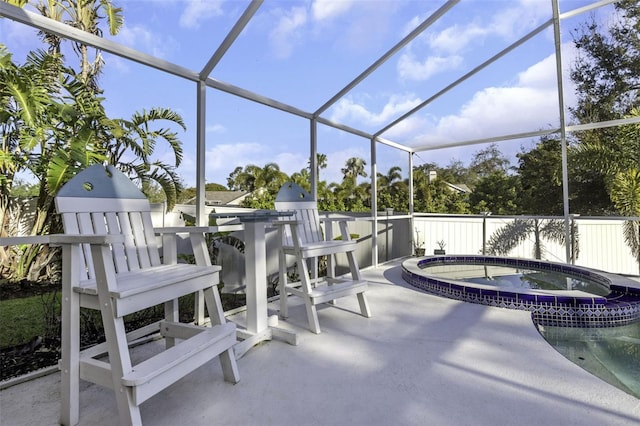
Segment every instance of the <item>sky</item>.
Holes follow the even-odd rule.
[[[444,0],[267,0],[209,76],[312,113],[317,110],[444,4]],[[328,109],[321,117],[371,133],[377,132],[551,18],[551,0],[463,0]],[[424,147],[559,127],[559,113],[553,31],[551,26],[522,45],[458,85],[436,97],[421,110],[382,134],[383,138],[411,147]],[[286,174],[297,172],[308,165],[310,124],[307,120],[209,88],[207,93],[205,181],[226,184],[228,175],[238,166],[277,163]],[[116,36],[104,36],[126,46],[200,72],[250,2],[238,0],[121,0],[112,2],[123,9],[124,25]],[[135,112],[157,107],[169,107],[183,116],[188,131],[175,128],[184,147],[184,161],[178,170],[186,186],[195,186],[196,142],[196,84],[109,54],[102,54],[106,64],[99,83],[104,90],[106,112],[112,117],[129,118]],[[327,155],[328,167],[320,172],[323,180],[338,182],[343,178],[340,171],[349,157],[361,157],[370,165],[370,140],[319,124],[318,129],[318,152]],[[614,8],[610,5],[562,21],[562,55],[566,111],[575,101],[574,91],[567,74],[576,55],[572,45],[572,32],[595,13],[596,19],[608,19]],[[22,63],[27,52],[44,47],[33,28],[0,18],[0,39],[13,55],[14,62]],[[414,166],[433,162],[443,167],[456,160],[467,164],[486,144],[419,152],[414,158]],[[383,173],[398,165],[407,178],[409,153],[377,144],[377,171]],[[498,148],[516,165],[516,153],[533,148],[535,139],[500,142]],[[590,4],[592,0],[559,0],[561,14]],[[159,145],[156,152],[163,161],[171,162],[171,150]],[[74,56],[67,46],[67,58]]]

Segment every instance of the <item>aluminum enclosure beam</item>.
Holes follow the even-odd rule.
[[[55,35],[91,46],[103,51],[168,73],[195,82],[199,80],[198,73],[181,66],[155,57],[117,43],[92,34],[46,17],[0,1],[0,16],[6,17],[15,21]]]
[[[573,132],[589,130],[604,128],[609,127],[614,127],[636,123],[640,123],[640,117],[629,117],[631,118],[626,118],[606,121],[602,122],[573,125],[567,126],[566,129],[569,132]]]
[[[387,61],[387,60],[420,34],[427,28],[439,19],[461,0],[449,0],[421,24],[417,27],[403,39],[376,61],[350,83],[337,93],[314,113],[315,118],[325,111],[368,76]]]
[[[200,73],[200,79],[204,80],[208,77],[214,68],[219,62],[252,18],[263,2],[263,0],[253,0],[238,20],[216,51],[212,56]]]
[[[207,86],[251,101],[270,107],[307,119],[312,119],[312,114],[297,108],[281,102],[265,96],[259,95],[250,91],[231,84],[220,81],[210,77],[205,80]]]
[[[434,145],[422,145],[413,148],[413,152],[419,152],[430,151],[439,149],[473,145],[487,143],[538,137],[558,133],[560,132],[560,127],[549,129],[529,132],[490,137],[479,139],[441,143]],[[574,125],[566,126],[565,130],[570,133],[589,130],[639,123],[640,123],[640,117],[631,117],[629,118],[611,120],[602,122]]]
[[[505,55],[521,45],[541,32],[546,28],[552,24],[552,20],[550,19],[517,41],[489,59],[476,67],[458,79],[435,94],[415,107],[375,133],[375,136],[379,136],[406,119],[430,103],[483,69]]]

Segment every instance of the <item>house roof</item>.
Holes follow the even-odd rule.
[[[205,191],[205,203],[212,205],[235,205],[240,203],[250,192],[244,191]]]

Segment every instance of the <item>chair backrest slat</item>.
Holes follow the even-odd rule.
[[[145,214],[141,214],[141,218],[145,232],[146,238],[146,245],[148,249],[148,255],[152,266],[156,266],[161,264],[159,253],[159,249],[157,243],[157,238],[153,229],[153,224],[151,218],[150,211]]]
[[[127,259],[124,248],[124,244],[112,244],[112,255],[114,262],[116,272],[124,272],[128,270]],[[113,212],[106,212],[105,215],[106,228],[105,233],[114,234],[122,234],[119,218],[117,213]]]
[[[88,168],[69,181],[60,191],[56,199],[56,207],[62,217],[65,233],[82,235],[103,234],[121,234],[125,236],[125,243],[111,244],[111,251],[116,272],[133,271],[159,265],[161,262],[151,219],[149,202],[128,177],[113,167],[96,165]],[[84,247],[81,254],[84,263],[81,267],[81,278],[94,278],[93,264],[88,247]]]
[[[91,257],[90,251],[87,245],[82,245],[78,253],[77,253],[80,260],[78,264],[87,266],[84,268],[80,268],[79,275],[80,280],[86,280],[91,278],[94,276],[93,271],[93,263],[89,260],[87,262],[87,256]],[[65,233],[72,235],[80,235],[79,224],[76,213],[63,213],[61,214],[63,226]]]
[[[321,227],[317,208],[317,204],[305,190],[293,183],[284,184],[276,197],[275,206],[276,210],[286,210],[295,211],[295,215],[291,218],[285,218],[282,220],[296,219],[299,223],[297,226],[297,233],[302,243],[309,243],[318,242],[323,240],[323,235]],[[288,232],[285,236],[285,244],[290,245],[291,236]]]

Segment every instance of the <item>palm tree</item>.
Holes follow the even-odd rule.
[[[337,204],[341,210],[348,211],[360,211],[364,209],[364,204],[367,197],[366,192],[366,188],[356,183],[359,176],[366,177],[367,175],[365,169],[366,163],[362,158],[352,157],[347,160],[344,168],[341,169],[343,175],[343,179],[342,183],[336,186],[333,191],[336,198]]]
[[[304,168],[297,172],[293,173],[291,176],[291,180],[307,191],[310,192],[310,175],[309,168]]]
[[[115,7],[111,1],[105,0],[39,0],[36,8],[42,15],[95,35],[102,37],[103,33],[100,24],[105,20],[109,32],[113,37],[119,32],[124,22],[121,8]],[[89,60],[88,47],[84,44],[75,41],[72,48],[79,55],[81,72],[80,80],[99,93],[97,79],[104,63],[101,55],[98,51],[92,61]],[[62,39],[58,36],[50,33],[41,33],[43,40],[48,44],[51,53],[59,53]]]
[[[59,225],[53,218],[53,197],[62,184],[80,168],[92,163],[99,162],[105,159],[94,135],[108,123],[99,99],[87,91],[85,85],[77,81],[72,71],[63,67],[60,55],[43,52],[30,52],[23,66],[14,65],[4,46],[0,46],[0,98],[3,112],[0,116],[0,127],[2,131],[2,155],[0,159],[2,199],[2,233],[7,234],[10,218],[16,219],[17,212],[10,203],[11,188],[14,175],[19,172],[28,171],[39,181],[39,189],[33,216],[30,235],[38,235],[59,231]],[[27,273],[30,279],[35,279],[51,259],[52,252],[45,246],[34,245],[18,248],[17,261],[12,267],[16,278],[24,278]]]
[[[258,172],[256,176],[255,185],[257,189],[264,188],[275,196],[283,184],[288,180],[288,176],[283,172],[280,169],[279,165],[275,163],[267,163],[262,169],[258,169]]]
[[[289,178],[286,173],[282,172],[276,163],[268,163],[262,168],[256,165],[248,165],[243,169],[239,166],[232,172],[227,180],[229,188],[233,190],[242,190],[253,193],[243,201],[243,206],[254,208],[273,208],[275,197],[280,188]]]
[[[316,176],[318,180],[319,178],[321,169],[325,169],[327,166],[327,158],[326,154],[318,153],[316,153]],[[311,168],[311,162],[309,159],[307,169],[310,170]]]
[[[367,175],[365,169],[366,163],[364,159],[353,157],[346,160],[345,167],[341,169],[345,180],[352,180],[354,185],[356,180],[358,176],[366,177]]]
[[[148,111],[135,112],[130,120],[114,120],[119,125],[110,132],[110,137],[105,138],[103,147],[108,163],[114,165],[140,182],[143,190],[155,184],[159,185],[166,197],[168,211],[172,209],[175,204],[178,195],[183,189],[182,182],[175,169],[181,165],[183,153],[181,141],[177,138],[177,133],[166,128],[152,129],[151,124],[160,121],[173,123],[186,131],[186,126],[181,116],[168,108],[154,108]],[[168,144],[174,155],[173,165],[152,158],[158,141],[163,141]]]
[[[622,215],[636,217],[640,216],[640,124],[634,123],[620,127],[615,138],[606,142],[599,139],[594,139],[580,145],[575,150],[576,160],[588,167],[598,171],[604,175],[609,195],[614,205]],[[625,241],[640,267],[640,220],[626,220],[623,225],[623,234]],[[640,117],[640,108],[633,108],[625,118]]]
[[[401,207],[398,203],[401,203],[402,191],[404,184],[402,181],[401,168],[397,166],[393,166],[389,170],[386,175],[379,173],[377,174],[378,196],[378,209]]]
[[[164,108],[154,108],[149,111],[135,112],[130,121],[122,120],[104,120],[102,129],[94,128],[93,137],[102,142],[102,152],[107,155],[109,163],[118,167],[133,177],[138,179],[144,192],[148,194],[151,186],[158,183],[166,198],[168,209],[172,208],[182,188],[182,184],[175,170],[181,163],[182,155],[182,148],[175,132],[164,129],[149,131],[149,124],[158,120],[167,120],[179,125],[186,130],[183,120],[178,114]],[[36,7],[42,15],[95,35],[103,37],[103,22],[110,35],[117,35],[123,24],[122,8],[116,7],[110,0],[39,0]],[[104,64],[101,54],[97,51],[94,58],[90,61],[87,45],[74,41],[73,48],[78,55],[80,62],[80,74],[75,76],[76,80],[82,83],[96,93],[100,93],[97,80]],[[157,139],[164,139],[173,150],[175,162],[171,165],[155,160],[152,156]],[[50,52],[60,52],[61,39],[57,36],[47,33],[42,33],[43,40],[49,45]],[[123,156],[125,152],[136,156],[135,160],[125,160]]]

